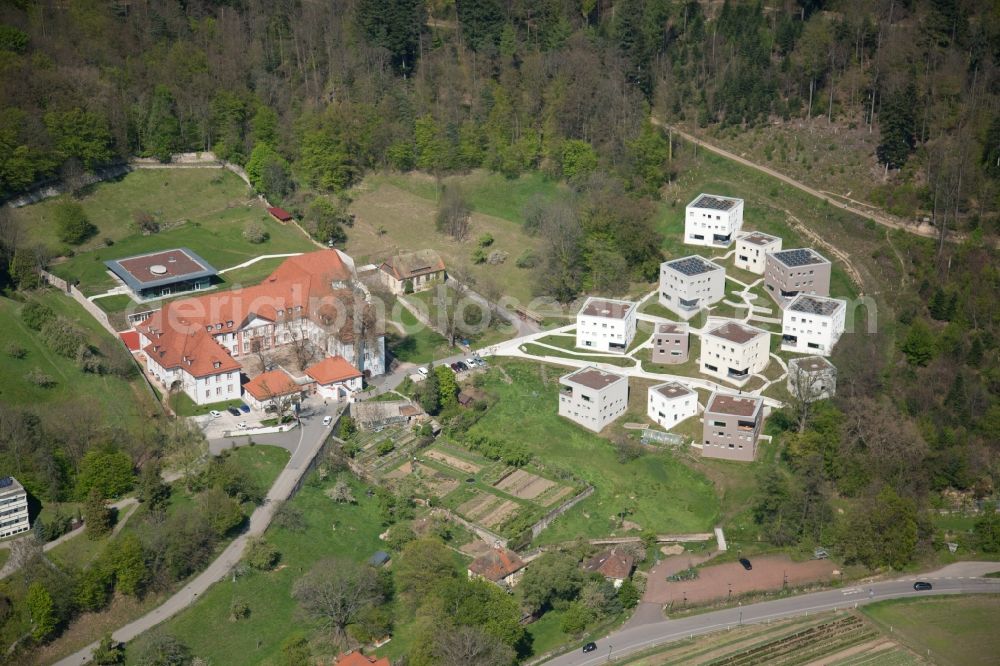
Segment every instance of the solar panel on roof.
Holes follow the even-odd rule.
[[[13,485],[13,480],[10,476],[6,477],[0,478],[0,488],[4,488]]]
[[[732,199],[728,199],[707,195],[701,197],[695,202],[694,207],[708,209],[724,211],[730,210],[736,203],[736,201]]]
[[[808,296],[804,296],[796,299],[791,306],[792,310],[811,314],[824,315],[828,315],[836,311],[839,306],[839,302],[835,300],[826,300]]]
[[[717,267],[710,263],[699,257],[689,257],[669,262],[668,266],[687,276],[693,276],[708,272],[716,269]]]
[[[823,261],[821,257],[813,251],[809,249],[794,249],[775,253],[775,257],[779,259],[781,262],[790,267],[795,267],[819,263]]]

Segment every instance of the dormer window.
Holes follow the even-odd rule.
[[[288,307],[286,311],[288,315],[292,314],[292,308]]]
[[[296,311],[301,311],[302,307],[301,305],[297,306],[295,308]]]
[[[213,364],[213,367],[217,369],[221,367],[221,362],[217,361],[216,360]]]
[[[222,323],[217,323],[216,326],[216,330],[221,330],[222,328]]]
[[[226,322],[226,326],[230,328],[233,326],[234,322],[230,320]]]
[[[207,332],[211,332],[212,331],[212,327],[213,326],[209,325],[205,327]]]

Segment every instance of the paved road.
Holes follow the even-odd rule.
[[[271,522],[276,505],[289,498],[294,488],[325,441],[328,429],[322,426],[323,416],[329,414],[335,417],[343,407],[343,403],[323,405],[317,401],[315,405],[303,413],[303,426],[290,433],[281,433],[298,437],[298,442],[288,462],[270,489],[264,503],[256,509],[250,517],[248,529],[230,543],[220,555],[202,572],[157,608],[112,633],[113,638],[118,641],[127,642],[175,615],[196,601],[198,597],[213,584],[226,576],[234,565],[239,562],[249,538],[263,533]],[[93,644],[55,663],[55,666],[77,666],[88,662],[97,643]],[[259,443],[264,440],[255,438]]]
[[[962,562],[918,577],[910,576],[889,581],[807,594],[733,608],[672,620],[662,620],[617,631],[597,641],[597,650],[584,655],[579,649],[544,662],[552,666],[589,666],[620,659],[639,651],[688,637],[727,629],[741,624],[759,624],[783,618],[829,610],[851,608],[882,600],[943,594],[1000,593],[1000,579],[978,577],[1000,569],[1000,563],[984,562]],[[935,589],[931,592],[915,592],[912,584],[917,579],[932,582]]]

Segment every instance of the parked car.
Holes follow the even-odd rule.
[[[914,583],[913,588],[916,591],[923,591],[932,590],[932,584],[928,582],[924,581],[918,581]]]
[[[249,406],[244,403],[241,403],[238,408],[243,414],[247,414],[250,413],[251,409]]]
[[[226,411],[230,414],[237,417],[241,415],[241,413],[239,409],[231,406],[232,407],[228,407]]]
[[[450,368],[456,373],[460,372],[460,366],[458,362],[454,362],[450,364]]]
[[[329,415],[326,416],[325,415],[322,422],[324,427],[328,427],[332,424],[333,420],[333,417]]]
[[[222,417],[222,413],[216,410],[211,410],[209,413],[213,419]]]
[[[470,366],[463,361],[459,361],[458,364],[461,370],[464,371],[471,369],[471,366]]]
[[[595,642],[589,642],[583,646],[582,650],[585,654],[596,650],[597,646]]]
[[[428,376],[428,369],[425,367],[419,367],[417,370],[418,373],[424,376]]]
[[[242,422],[237,423],[237,429],[242,430],[248,429],[248,423],[244,421]]]
[[[750,561],[746,558],[741,558],[740,557],[739,562],[743,567],[746,570],[752,570],[752,565]]]

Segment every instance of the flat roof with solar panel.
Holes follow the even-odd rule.
[[[795,298],[788,308],[794,311],[817,315],[830,316],[839,309],[846,306],[845,301],[837,299],[819,297],[805,294],[801,294]]]
[[[686,276],[695,276],[718,270],[724,270],[723,268],[697,255],[691,256],[666,262],[666,266]]]
[[[0,494],[19,493],[23,491],[23,487],[14,477],[7,476],[0,478]]]
[[[780,241],[781,239],[775,236],[760,231],[756,231],[737,239],[743,242],[761,246],[768,245]]]
[[[779,251],[771,255],[778,261],[789,267],[799,267],[804,266],[831,263],[827,259],[813,250],[808,248],[802,248]]]
[[[731,210],[743,201],[740,199],[716,195],[700,194],[689,206],[691,207],[710,210],[727,211]]]

